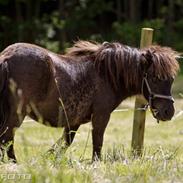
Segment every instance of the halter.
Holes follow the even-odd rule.
[[[169,100],[173,102],[174,102],[174,100],[172,96],[157,94],[153,92],[152,91],[148,82],[147,77],[147,73],[145,73],[143,77],[142,84],[142,86],[141,91],[144,96],[144,92],[143,89],[145,84],[147,88],[149,93],[148,103],[145,107],[146,110],[148,107],[149,105],[150,107],[151,108],[153,113],[154,113],[152,105],[152,101],[156,98],[164,99]]]

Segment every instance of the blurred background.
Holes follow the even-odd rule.
[[[71,45],[74,40],[82,39],[89,40],[95,40],[100,42],[107,41],[118,41],[131,46],[139,47],[140,33],[142,27],[151,27],[155,29],[154,42],[163,45],[170,46],[179,51],[183,51],[183,0],[0,0],[0,48],[1,50],[10,44],[17,42],[28,42],[37,44],[57,52],[63,52],[65,48]]]
[[[141,27],[151,27],[155,29],[155,34],[154,41],[160,44],[168,45],[174,47],[179,50],[183,50],[183,0],[0,0],[0,25],[1,29],[0,34],[0,45],[1,49],[14,42],[23,41],[36,43],[50,48],[56,51],[60,51],[69,45],[73,40],[82,39],[89,39],[100,41],[108,40],[106,41],[116,40],[130,45],[139,46],[140,32]]]

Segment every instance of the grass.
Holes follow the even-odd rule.
[[[27,118],[22,126],[16,131],[15,142],[15,148],[18,164],[14,164],[8,161],[0,164],[0,182],[35,182],[58,183],[62,182],[67,183],[81,183],[99,182],[104,183],[127,182],[132,183],[153,182],[183,182],[183,127],[182,122],[183,116],[179,113],[183,108],[183,100],[176,100],[177,114],[171,122],[157,124],[148,111],[145,133],[144,153],[141,158],[134,159],[130,150],[132,132],[133,110],[132,110],[134,101],[132,99],[126,101],[122,107],[129,108],[129,110],[124,112],[114,112],[111,117],[111,119],[105,133],[105,139],[103,149],[103,161],[99,162],[91,163],[91,153],[92,149],[91,134],[91,125],[89,124],[83,125],[79,130],[73,143],[66,153],[60,158],[56,158],[45,154],[46,152],[57,139],[61,136],[62,130],[61,128],[57,128],[46,127]]]

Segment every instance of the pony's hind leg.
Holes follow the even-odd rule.
[[[11,161],[16,162],[16,159],[14,151],[14,130],[10,127],[6,126],[1,133],[2,133],[0,139],[0,146],[1,152],[0,156],[1,156],[0,158],[2,162],[4,159],[5,152],[7,153],[8,159],[13,160]]]
[[[22,124],[23,118],[23,116],[21,122],[16,112],[12,112],[8,118],[8,119],[1,130],[0,135],[0,148],[1,150],[0,157],[1,155],[0,159],[3,160],[4,160],[4,155],[6,151],[8,158],[8,159],[14,162],[16,162],[16,159],[14,151],[14,137],[16,128],[17,128]]]

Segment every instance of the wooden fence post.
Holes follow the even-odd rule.
[[[134,115],[133,124],[132,141],[132,152],[136,155],[140,156],[142,153],[144,138],[145,121],[146,115],[146,111],[144,110],[139,110],[140,108],[144,108],[147,102],[145,100],[143,96],[140,95],[136,97]],[[153,33],[153,29],[149,28],[142,28],[141,35],[140,48],[146,47],[152,44]]]

